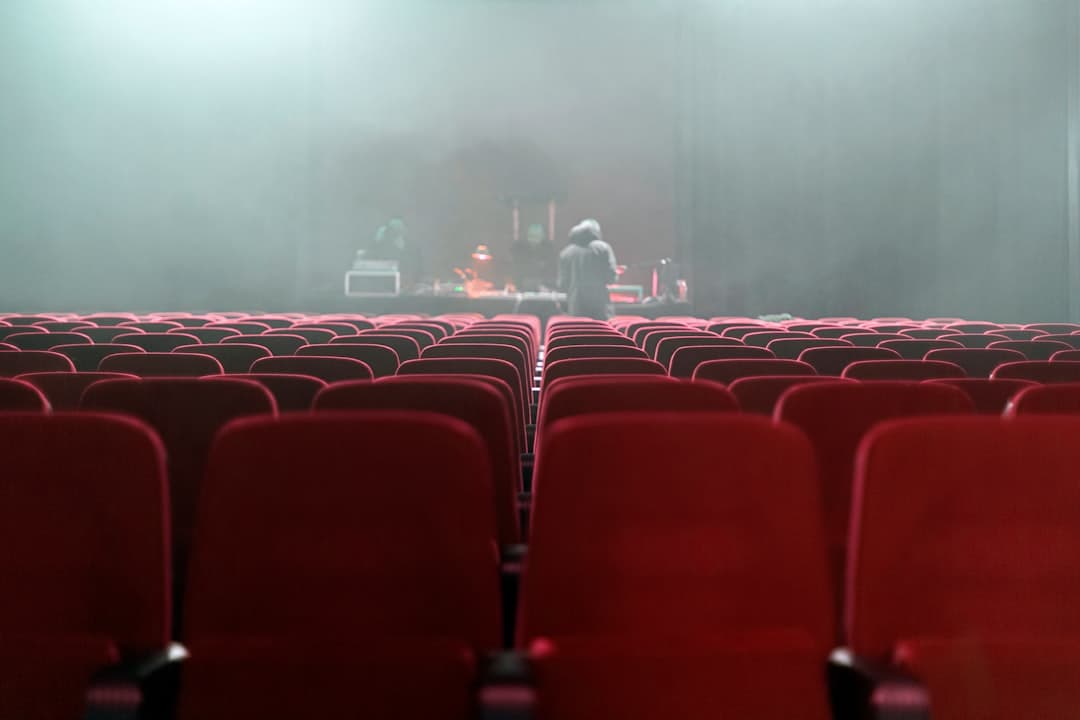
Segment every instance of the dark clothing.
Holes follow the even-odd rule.
[[[569,315],[605,320],[613,317],[614,313],[606,286],[616,280],[616,260],[611,246],[602,239],[584,240],[571,243],[559,254],[558,289],[567,293]]]
[[[554,284],[556,268],[556,253],[554,247],[547,241],[534,245],[525,240],[512,244],[511,249],[511,256],[513,267],[512,277],[515,285],[519,291],[539,291],[542,286],[550,287]]]

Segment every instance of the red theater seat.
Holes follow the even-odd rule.
[[[1009,421],[987,418],[942,418],[891,423],[874,430],[862,446],[852,514],[851,568],[847,584],[848,644],[857,655],[880,662],[893,661],[928,689],[931,717],[942,720],[1073,717],[1080,704],[1080,557],[1080,487],[1075,478],[1080,461],[1080,418],[1025,418]]]
[[[88,336],[73,332],[49,332],[45,333],[31,333],[10,335],[4,340],[5,344],[11,345],[21,350],[52,350],[58,346],[69,345],[89,345],[92,341]]]
[[[186,327],[179,330],[170,331],[170,334],[182,334],[197,338],[198,342],[209,344],[215,344],[222,343],[226,338],[240,336],[240,332],[230,328],[210,328],[202,327],[192,328]]]
[[[141,352],[112,354],[102,359],[98,367],[98,371],[132,374],[143,378],[158,377],[197,377],[205,375],[220,374],[224,372],[221,363],[210,355],[202,354]]]
[[[418,359],[420,355],[420,345],[412,338],[407,336],[391,335],[381,335],[373,337],[361,335],[347,335],[333,338],[329,344],[338,345],[374,345],[392,349],[397,356],[399,363],[404,361]]]
[[[27,334],[46,334],[46,331],[42,328],[34,326],[24,325],[26,326],[0,326],[0,340],[5,342],[8,337]]]
[[[494,331],[490,333],[465,333],[444,338],[439,345],[486,344],[509,345],[519,350],[526,359],[531,368],[536,359],[533,353],[533,345],[531,341],[516,334],[508,333],[500,334]]]
[[[120,327],[128,328],[150,334],[166,333],[173,330],[183,328],[183,325],[177,322],[169,320],[162,320],[158,321],[136,321],[121,323]]]
[[[904,360],[921,360],[925,358],[926,354],[934,350],[957,348],[963,348],[964,346],[947,338],[933,340],[928,339],[889,340],[879,343],[877,347],[896,351]]]
[[[994,371],[992,378],[999,379],[1026,380],[1045,384],[1056,383],[1069,383],[1080,382],[1080,362],[1072,361],[1028,361],[1005,364],[998,366]]]
[[[75,368],[71,361],[64,355],[49,351],[17,351],[0,351],[0,377],[13,377],[32,372],[74,372]]]
[[[709,361],[726,360],[775,359],[773,353],[765,348],[740,346],[689,346],[677,349],[672,357],[668,371],[670,376],[678,378],[691,379],[701,365]]]
[[[780,398],[789,388],[801,385],[824,382],[834,383],[842,380],[837,378],[812,375],[792,375],[788,376],[749,376],[736,379],[727,388],[734,395],[743,412],[772,416],[776,405]]]
[[[494,510],[498,523],[500,544],[506,545],[522,542],[518,519],[518,493],[522,491],[520,455],[512,406],[502,394],[488,383],[478,379],[429,376],[400,376],[372,382],[340,383],[322,390],[313,404],[314,410],[410,410],[431,412],[456,418],[465,422],[477,432],[484,441],[488,452],[494,480]]]
[[[230,321],[214,322],[204,326],[211,328],[223,328],[235,330],[241,334],[261,334],[272,329],[269,324],[253,321],[242,320],[244,321]],[[288,327],[284,331],[289,332]]]
[[[83,344],[77,345],[63,345],[55,347],[53,351],[69,358],[77,371],[97,371],[102,360],[111,355],[126,353],[141,353],[146,352],[141,348],[133,345],[106,343],[87,345]]]
[[[1003,335],[993,334],[958,334],[948,336],[949,340],[958,343],[964,347],[972,349],[985,349],[995,342],[1008,341],[1009,338]]]
[[[236,422],[224,430],[214,449],[204,494],[187,601],[185,644],[192,654],[184,669],[179,718],[204,720],[336,716],[379,718],[467,720],[472,717],[471,697],[478,654],[500,646],[500,601],[489,458],[477,433],[460,420],[428,414],[374,411],[357,413],[318,413]]]
[[[50,404],[42,392],[32,384],[20,379],[0,378],[0,412],[48,412],[51,408]]]
[[[694,381],[708,381],[729,384],[741,378],[768,376],[812,376],[817,374],[808,364],[796,360],[766,359],[748,359],[746,360],[714,360],[700,364],[695,371],[693,377]]]
[[[556,348],[571,345],[610,345],[636,347],[631,339],[615,333],[604,332],[602,333],[577,334],[553,336],[549,336],[546,347],[549,351]]]
[[[239,343],[260,346],[268,350],[271,355],[282,355],[286,356],[295,354],[298,349],[308,344],[307,339],[298,335],[290,334],[276,334],[272,335],[239,335],[228,337],[222,340],[221,344],[232,344]]]
[[[117,344],[128,344],[137,346],[148,352],[159,353],[167,353],[181,346],[200,343],[199,338],[187,333],[144,333],[119,335],[112,341]]]
[[[663,366],[652,360],[636,358],[588,358],[565,360],[545,365],[543,373],[543,385],[564,377],[587,375],[613,375],[617,374],[652,375],[666,375],[666,371]]]
[[[843,582],[855,457],[860,441],[876,424],[889,419],[924,415],[970,413],[974,411],[971,401],[962,391],[949,386],[926,383],[888,382],[861,383],[844,382],[796,386],[782,395],[773,418],[801,429],[811,441],[819,464],[822,494],[819,506],[824,508],[833,586],[838,592]]]
[[[1080,335],[1058,335],[1048,334],[1039,337],[1035,340],[1038,342],[1059,342],[1068,345],[1074,351],[1080,350]]]
[[[673,356],[680,348],[690,346],[743,346],[741,341],[731,338],[723,338],[715,335],[705,334],[704,335],[690,336],[682,335],[664,338],[657,345],[654,359],[670,370]]]
[[[290,328],[266,331],[261,335],[268,336],[272,336],[280,334],[291,336],[297,336],[305,338],[308,344],[327,344],[331,342],[340,335],[331,330],[319,328],[307,327],[292,327]]]
[[[357,360],[365,364],[376,378],[393,376],[397,371],[400,363],[397,353],[390,347],[378,345],[333,344],[320,344],[301,347],[295,354],[299,357],[308,357],[312,356],[346,358]]]
[[[220,344],[209,344],[187,345],[176,348],[175,353],[209,356],[217,360],[225,373],[247,373],[255,362],[263,358],[272,356],[271,351],[264,346],[244,343],[222,343]]]
[[[768,347],[774,340],[801,339],[816,341],[823,340],[808,333],[802,333],[773,330],[764,331],[748,334],[741,338],[745,345],[753,347]]]
[[[966,379],[940,380],[929,381],[950,385],[964,391],[974,403],[976,411],[981,414],[996,415],[1001,415],[1011,398],[1023,389],[1035,385],[1029,381],[979,378],[968,378]]]
[[[422,352],[425,348],[434,345],[436,341],[434,336],[431,331],[412,328],[405,328],[395,325],[389,325],[373,330],[362,331],[360,334],[366,337],[376,337],[388,335],[412,337],[420,347]]]
[[[965,378],[966,374],[963,368],[952,363],[927,360],[873,360],[853,363],[846,367],[841,377],[857,380],[879,380],[914,381],[936,379]]]
[[[0,455],[3,459],[3,500],[0,504],[0,581],[7,590],[0,595],[0,677],[0,715],[6,718],[62,718],[105,717],[87,708],[89,679],[99,671],[122,662],[133,662],[165,648],[170,638],[170,575],[167,554],[168,505],[163,452],[151,429],[132,419],[94,414],[0,414]]]
[[[53,410],[58,411],[73,411],[79,409],[82,395],[86,388],[99,381],[114,379],[136,379],[136,376],[118,373],[86,372],[43,372],[21,375],[17,378],[33,385],[46,397]]]
[[[1010,417],[1035,414],[1080,414],[1080,382],[1074,382],[1051,385],[1032,385],[1018,392],[1011,400],[1005,414]]]
[[[900,355],[892,350],[875,347],[827,347],[808,349],[799,356],[799,360],[813,367],[819,375],[840,377],[848,366],[857,362],[876,360],[897,360],[901,359]]]
[[[485,358],[501,360],[511,363],[517,369],[521,384],[522,396],[528,398],[532,384],[533,371],[532,364],[527,360],[527,356],[519,349],[510,345],[482,344],[440,344],[423,349],[422,358]]]
[[[986,349],[967,348],[963,349],[948,349],[932,351],[926,355],[925,360],[950,362],[963,368],[969,377],[976,378],[990,378],[996,368],[1000,365],[1012,362],[1024,361],[1024,355],[1013,350],[1003,349]]]
[[[589,358],[632,358],[649,359],[641,348],[619,345],[564,345],[545,352],[544,363],[549,364],[563,360]]]
[[[343,337],[354,336],[359,332],[358,328],[349,323],[328,321],[324,322],[300,323],[292,326],[289,330],[305,330],[310,329],[327,331],[331,332],[334,337]],[[372,323],[365,323],[365,327],[359,329],[375,329]],[[319,339],[317,342],[330,342],[332,340]],[[308,342],[316,342],[310,338]]]
[[[370,380],[374,378],[371,368],[362,361],[349,357],[310,356],[300,357],[267,357],[256,361],[251,367],[250,372],[256,374],[299,374],[318,378],[328,383],[350,380]]]
[[[988,348],[993,349],[1013,350],[1022,354],[1028,361],[1048,361],[1057,352],[1071,350],[1071,346],[1061,342],[1039,340],[1041,341],[1008,341],[992,343]]]
[[[896,334],[876,333],[869,331],[858,331],[852,334],[844,335],[842,339],[846,340],[856,347],[876,348],[880,343],[895,340],[906,340],[910,339],[908,336]]]
[[[303,375],[281,374],[267,373],[263,374],[249,373],[238,373],[226,376],[210,376],[205,379],[238,379],[255,381],[271,393],[280,412],[306,411],[310,409],[318,392],[329,385],[319,378]]]
[[[105,327],[84,327],[79,330],[79,334],[89,337],[93,343],[102,344],[112,343],[115,337],[127,334],[131,334],[131,330],[127,328],[116,326],[109,326]]]
[[[545,441],[545,453],[538,466],[532,540],[523,581],[518,643],[533,652],[539,718],[793,718],[823,720],[830,717],[822,666],[834,637],[811,448],[797,432],[760,419],[720,414],[631,413],[576,417],[554,424]]]
[[[782,359],[797,360],[805,350],[815,348],[838,347],[851,347],[851,343],[844,340],[812,338],[796,338],[792,339],[780,339],[770,342],[767,347],[778,358]]]

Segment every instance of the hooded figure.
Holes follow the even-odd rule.
[[[614,314],[610,301],[607,285],[616,280],[616,260],[611,246],[603,241],[600,224],[596,220],[586,219],[570,231],[568,244],[559,255],[558,280],[558,289],[568,295],[568,310],[570,315],[603,320],[611,318]]]

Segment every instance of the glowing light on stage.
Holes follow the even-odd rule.
[[[492,261],[493,257],[488,246],[483,244],[479,244],[471,255],[473,260],[480,262]]]

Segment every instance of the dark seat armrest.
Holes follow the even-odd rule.
[[[930,720],[929,694],[920,681],[898,668],[869,660],[855,655],[846,648],[839,648],[830,655],[828,667],[828,679],[835,717],[839,720]]]
[[[164,713],[175,704],[180,668],[188,656],[187,650],[179,643],[172,643],[164,649],[156,653],[127,660],[99,671],[91,679],[87,695],[86,720],[111,720],[164,717]]]
[[[531,664],[526,654],[515,651],[503,651],[486,657],[481,673],[478,691],[478,702],[481,720],[531,720],[535,713],[536,697]]]

